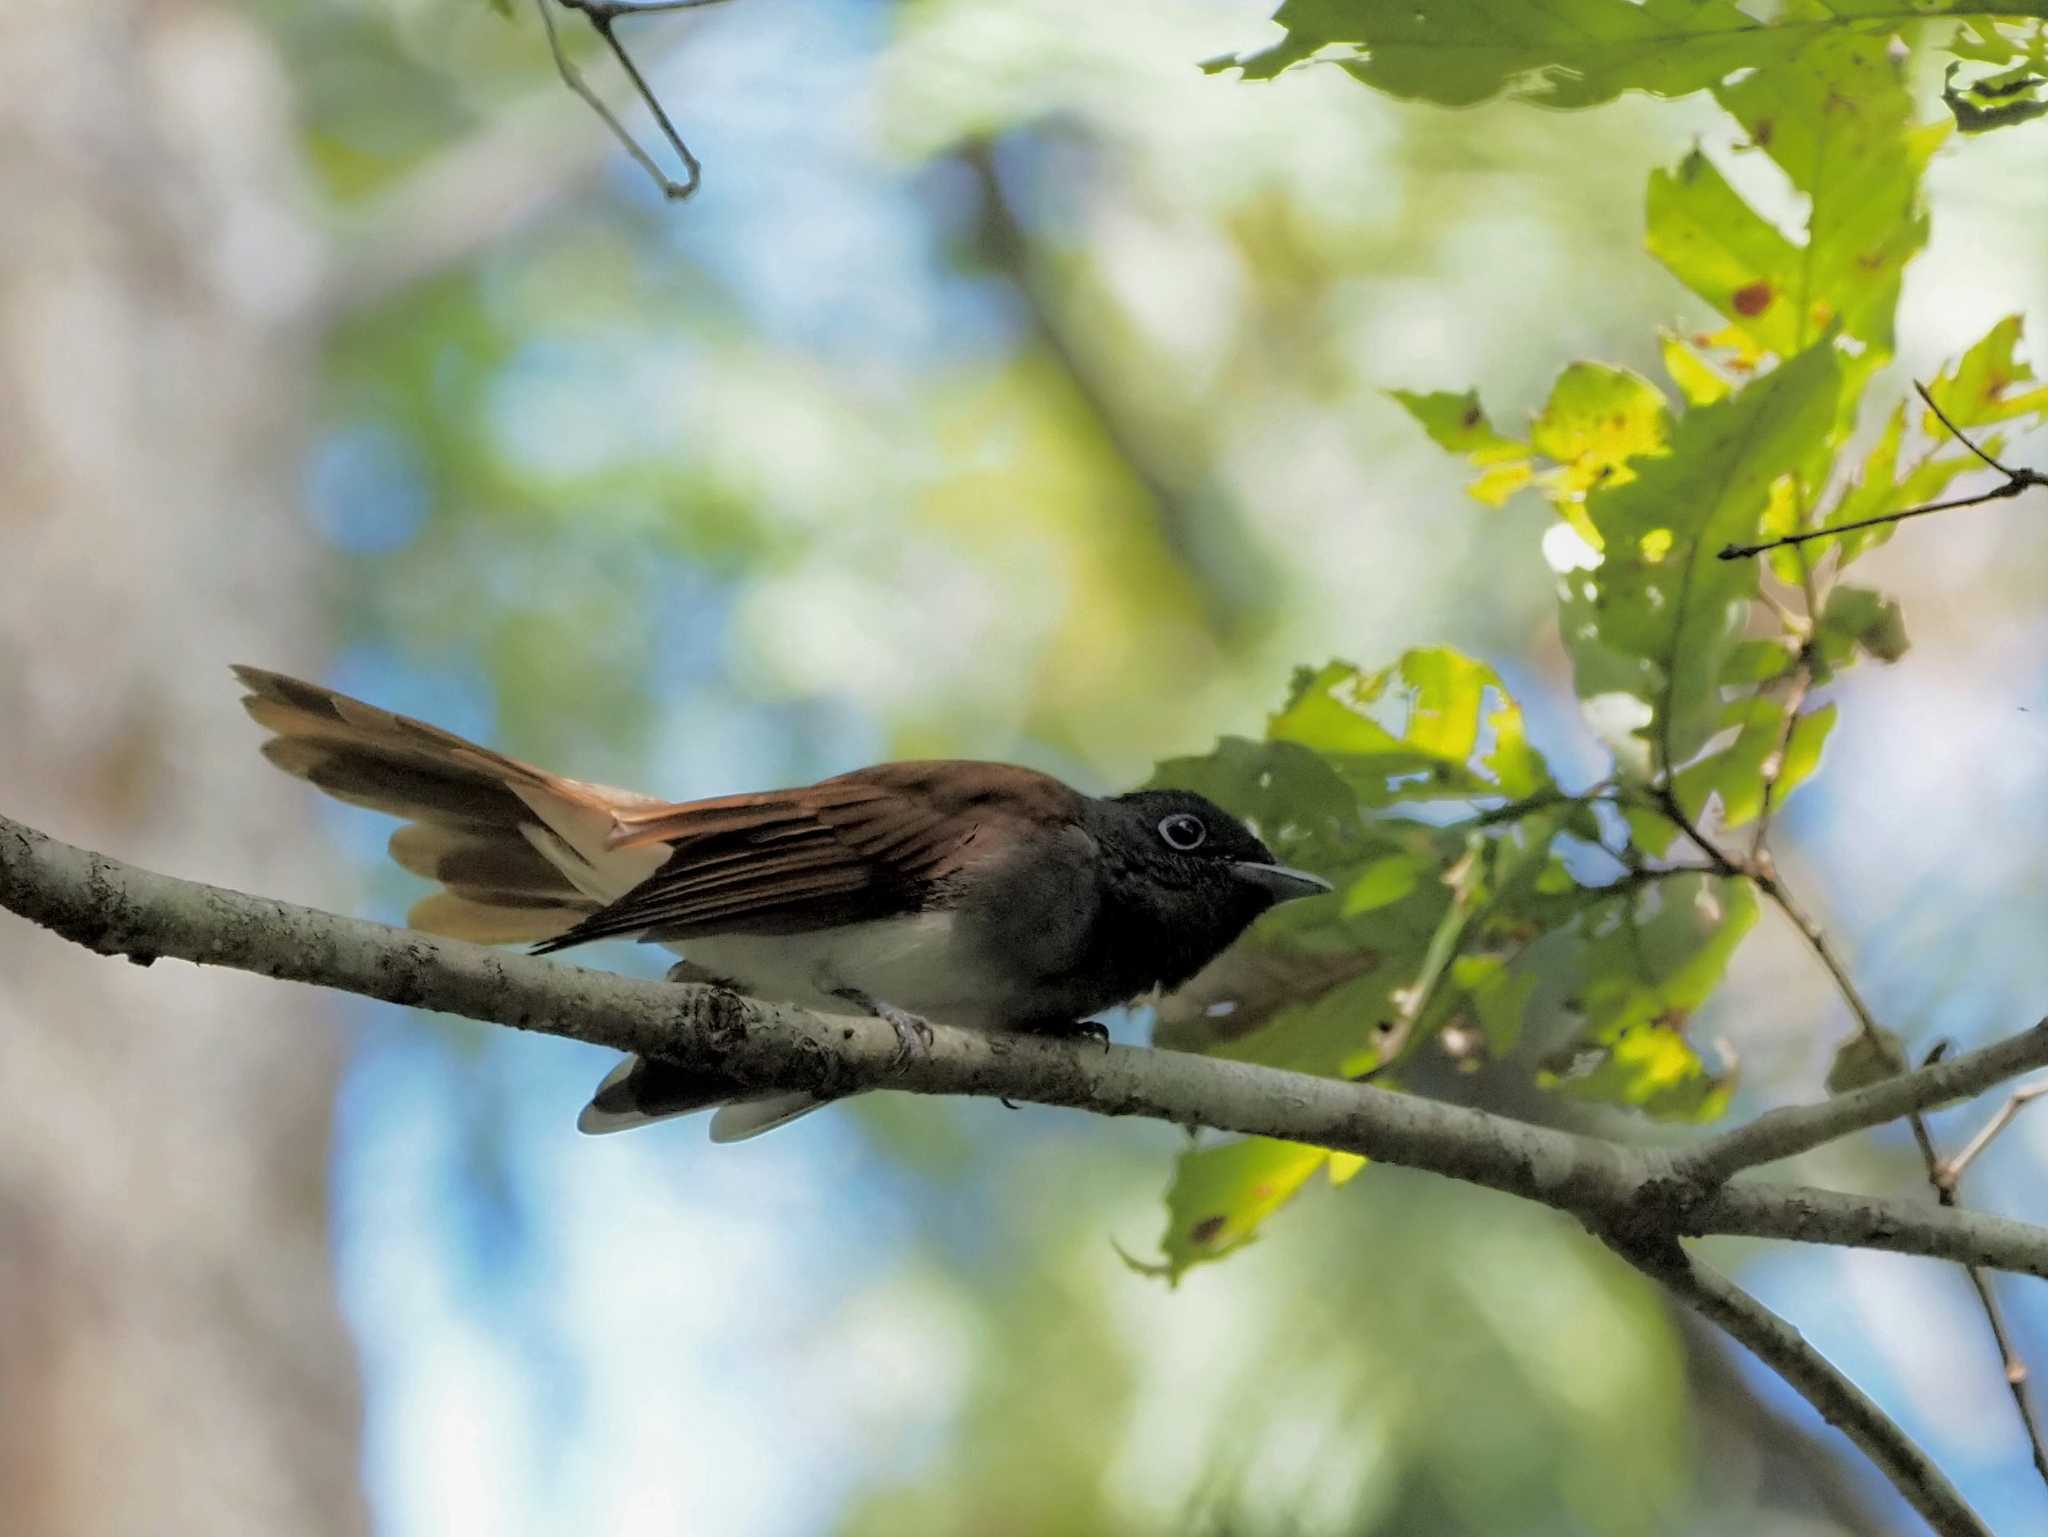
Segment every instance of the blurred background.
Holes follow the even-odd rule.
[[[1627,100],[1569,116],[1506,103],[1458,112],[1388,101],[1325,68],[1251,86],[1193,66],[1271,35],[1259,0],[758,0],[621,26],[708,169],[696,200],[667,206],[551,74],[536,16],[471,0],[7,1],[0,25],[0,748],[4,810],[58,836],[187,876],[395,920],[416,893],[381,857],[388,823],[323,802],[260,761],[226,664],[297,670],[580,776],[678,796],[801,781],[895,755],[1009,757],[1106,791],[1263,720],[1296,664],[1449,642],[1499,666],[1561,772],[1598,775],[1557,644],[1536,508],[1488,512],[1383,391],[1482,385],[1496,421],[1517,423],[1577,356],[1657,371],[1656,327],[1709,319],[1640,249],[1645,176],[1729,128],[1708,103]],[[1044,1110],[879,1097],[718,1151],[689,1120],[605,1141],[572,1130],[604,1053],[229,976],[113,966],[8,919],[0,938],[0,1504],[17,1533],[390,1534],[1800,1534],[1915,1530],[1884,1484],[1751,1361],[1696,1333],[1554,1213],[1393,1168],[1310,1194],[1249,1251],[1167,1289],[1118,1258],[1153,1253],[1177,1132]],[[2048,995],[2043,591],[2048,549],[2023,501],[1904,534],[1865,568],[1905,596],[1913,653],[1851,677],[1825,773],[1784,816],[1780,856],[1847,948],[1881,1014],[1915,1046],[1976,1044],[2032,1021]],[[1709,1245],[1897,1413],[2002,1532],[2048,1529],[2048,1502],[1961,1273],[1910,1258]],[[2048,317],[2048,198],[2038,125],[1945,149],[1932,171],[1933,247],[1910,271],[1890,398],[2013,309]],[[1807,955],[1766,923],[1701,1029],[1742,1061],[1738,1114],[1813,1095],[1848,1021]],[[2039,1220],[2048,1113],[2020,1121],[1971,1174],[1970,1201]],[[1852,1189],[1919,1190],[1910,1144],[1887,1136],[1812,1157],[1795,1174]],[[2048,1369],[2048,1305],[2001,1280],[2026,1358]],[[1990,1105],[1936,1119],[1953,1149]]]

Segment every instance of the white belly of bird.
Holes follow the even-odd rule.
[[[953,912],[928,912],[807,933],[701,937],[668,946],[709,973],[728,980],[748,995],[841,1014],[857,1007],[837,994],[849,989],[934,1021],[986,1029],[1003,1023],[1005,998],[992,988],[984,967],[972,964]]]

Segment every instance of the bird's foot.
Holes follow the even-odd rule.
[[[1044,1028],[1039,1032],[1055,1038],[1098,1043],[1106,1051],[1111,1042],[1108,1028],[1097,1020],[1061,1022]]]
[[[736,992],[741,990],[739,984],[734,979],[716,974],[692,961],[686,959],[677,961],[666,973],[666,981],[673,983],[697,984]]]
[[[915,1057],[928,1054],[935,1039],[932,1025],[922,1017],[855,989],[843,989],[835,995],[890,1024],[895,1033],[898,1044],[891,1069],[899,1069]]]

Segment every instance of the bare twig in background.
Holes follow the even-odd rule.
[[[1678,1159],[1690,1176],[1716,1184],[1743,1170],[1778,1161],[1919,1111],[1974,1096],[2048,1058],[2048,1019],[2031,1029],[1977,1051],[1943,1061],[1816,1104],[1772,1111],[1715,1136]]]
[[[2025,1106],[2048,1092],[2048,1081],[2041,1081],[2016,1090],[1992,1118],[1959,1153],[1944,1163],[1939,1172],[1939,1181],[1953,1189],[1967,1168],[2012,1121]]]
[[[1713,841],[1685,811],[1667,782],[1657,789],[1661,809],[1721,873],[1748,878],[1794,928],[1823,965],[1858,1024],[1859,1034],[1895,1081],[1908,1070],[1908,1062],[1882,1027],[1824,930],[1789,893],[1775,867],[1768,845],[1760,839],[1746,858],[1733,857]],[[1981,1266],[1965,1260],[1966,1272],[1979,1301],[2039,1475],[2048,1483],[2048,1438],[2030,1400],[2028,1369],[2019,1356],[1993,1285]],[[1944,1165],[1917,1103],[1900,1107],[1941,1206],[1952,1209],[1958,1206],[1953,1180],[1943,1178]],[[1727,1142],[1711,1143],[1697,1155],[1710,1163],[1726,1157]],[[1802,683],[1794,698],[1801,702],[1807,689]]]
[[[630,54],[615,35],[615,21],[622,16],[696,9],[727,2],[722,0],[586,0],[551,0],[566,9],[579,11],[611,51],[683,167],[684,179],[679,182],[668,175],[627,129],[566,56],[549,8],[550,0],[535,0],[555,64],[564,83],[603,121],[626,151],[672,202],[692,197],[701,183],[701,168]]]
[[[1829,973],[1856,1020],[1866,1043],[1893,1076],[1905,1073],[1909,1065],[1890,1037],[1881,1027],[1819,924],[1792,899],[1773,869],[1751,872],[1760,890],[1797,929]],[[1965,1265],[1966,1273],[1977,1295],[2027,1439],[2036,1472],[2048,1483],[2048,1441],[2028,1393],[2028,1369],[2018,1354],[1990,1277],[1977,1265]],[[1959,1205],[1954,1180],[1948,1176],[1923,1115],[1916,1108],[1904,1116],[1930,1182],[1942,1207],[1954,1208]]]
[[[1982,493],[1934,502],[1899,511],[1817,528],[1753,544],[1725,546],[1719,553],[1719,559],[1730,560],[1753,557],[1778,548],[1799,546],[1810,541],[1854,531],[1896,523],[1934,513],[1990,503],[2015,497],[2033,487],[2048,486],[2048,474],[2029,468],[2013,469],[2003,464],[1966,436],[1936,403],[1925,387],[1916,381],[1913,386],[1928,407],[1954,437],[1993,470],[2006,477],[2005,482]]]
[[[296,980],[685,1062],[749,1084],[839,1095],[876,1087],[1017,1099],[1307,1142],[1463,1179],[1570,1212],[1759,1352],[1832,1422],[1842,1426],[1939,1532],[1978,1535],[1984,1528],[1918,1448],[1784,1323],[1724,1280],[1686,1261],[1677,1238],[1719,1232],[1863,1246],[2001,1266],[2048,1278],[2048,1229],[1979,1214],[1765,1183],[1702,1185],[1670,1156],[1362,1085],[1172,1052],[989,1035],[937,1026],[929,1052],[900,1063],[894,1032],[875,1020],[822,1016],[752,1001],[713,987],[641,981],[355,920],[151,873],[59,842],[0,815],[0,905],[94,951],[147,964],[168,956]],[[1995,1049],[1997,1065],[2019,1071],[2048,1064],[2048,1028]],[[1945,1090],[1972,1081],[1987,1059],[1980,1053],[1924,1070]],[[1841,1125],[1831,1105],[1778,1114],[1781,1137],[1796,1142],[1801,1114],[1833,1130]]]

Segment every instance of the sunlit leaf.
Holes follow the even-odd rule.
[[[2029,121],[2048,114],[2048,79],[2025,65],[1959,83],[1957,77],[1962,65],[1953,62],[1946,71],[1943,98],[1954,116],[1958,129],[1967,134],[1976,134]]]
[[[1552,106],[1589,106],[1631,89],[1676,96],[1710,86],[1730,71],[1755,65],[1776,43],[1728,0],[1554,0],[1543,6],[1488,6],[1475,0],[1285,0],[1273,19],[1288,30],[1285,40],[1254,54],[1211,62],[1210,68],[1240,67],[1248,78],[1265,78],[1332,45],[1349,46],[1345,67],[1362,82],[1394,95],[1467,106],[1509,89]]]
[[[1168,1225],[1161,1242],[1166,1276],[1174,1282],[1195,1264],[1217,1259],[1253,1240],[1261,1223],[1295,1196],[1317,1171],[1329,1167],[1333,1183],[1342,1183],[1356,1174],[1364,1160],[1309,1146],[1263,1138],[1251,1138],[1193,1150],[1180,1156],[1167,1198]],[[1344,1158],[1341,1167],[1332,1158]]]
[[[1731,382],[1715,369],[1690,342],[1674,333],[1664,332],[1660,338],[1660,348],[1666,370],[1690,405],[1710,404],[1726,396],[1732,388]]]
[[[1562,623],[1580,672],[1579,690],[1585,698],[1619,689],[1637,697],[1645,714],[1638,733],[1652,744],[1656,763],[1676,767],[1691,759],[1722,726],[1722,679],[1741,639],[1758,578],[1755,562],[1719,560],[1720,548],[1753,539],[1774,481],[1812,465],[1834,425],[1840,376],[1833,348],[1823,345],[1803,354],[1717,404],[1695,408],[1679,420],[1668,455],[1639,462],[1639,479],[1594,493],[1587,508],[1603,537],[1604,555],[1596,569],[1568,575]],[[1667,550],[1655,559],[1645,554],[1647,537],[1661,530],[1672,536]]]
[[[1722,824],[1733,829],[1754,820],[1761,813],[1765,795],[1766,767],[1779,751],[1788,729],[1784,701],[1767,695],[1740,698],[1729,705],[1722,724],[1738,728],[1736,738],[1728,745],[1693,762],[1674,776],[1673,789],[1689,817],[1700,821],[1711,802],[1718,807]]]
[[[1390,392],[1439,446],[1466,459],[1485,472],[1467,487],[1470,494],[1485,504],[1498,507],[1531,479],[1530,446],[1501,435],[1484,416],[1476,391],[1422,393],[1397,389]]]
[[[2034,368],[2016,353],[2025,328],[2022,316],[2013,313],[2000,320],[1949,369],[1945,369],[1929,386],[1929,392],[1952,421],[1963,428],[2048,416],[2048,384],[2029,389],[2019,387],[2036,383]],[[1946,431],[1930,413],[1923,418],[1922,430],[1935,439],[1946,438]]]
[[[1888,415],[1883,432],[1869,451],[1854,483],[1826,516],[1828,524],[1850,523],[1899,511],[1947,496],[1955,479],[1986,468],[1981,459],[1954,438],[1933,413],[1922,409],[1914,418],[1929,447],[1911,456],[1905,453],[1908,413],[1903,403]],[[2038,385],[2031,365],[2017,354],[2022,335],[2022,318],[2014,314],[1999,321],[1953,365],[1942,370],[1928,385],[1930,395],[1954,424],[1962,430],[1998,425],[2034,426],[2048,419],[2048,385]],[[1832,549],[1844,565],[1892,536],[1895,525],[1882,525],[1808,543],[1809,558],[1817,559]],[[2003,449],[2000,437],[1971,434],[1978,446],[1994,456]]]
[[[1669,97],[1712,88],[1737,71],[1768,69],[1821,36],[1881,42],[1904,21],[1950,17],[1984,24],[1995,18],[2044,15],[2044,0],[2008,0],[1995,6],[1923,0],[1906,9],[1888,0],[1806,0],[1782,7],[1768,24],[1725,0],[1552,0],[1542,5],[1495,5],[1482,0],[1284,0],[1273,18],[1287,34],[1266,49],[1209,61],[1208,69],[1239,68],[1247,78],[1264,79],[1330,49],[1355,79],[1394,96],[1465,106],[1505,92],[1552,107],[1589,107],[1631,90]]]
[[[1892,323],[1904,266],[1925,243],[1928,223],[1919,205],[1920,175],[1942,136],[1943,126],[1914,127],[1910,97],[1881,36],[1834,34],[1814,37],[1764,70],[1716,88],[1717,97],[1810,204],[1803,242],[1790,239],[1750,205],[1702,151],[1694,150],[1674,173],[1652,175],[1647,236],[1651,251],[1683,282],[1765,350],[1788,357],[1835,326],[1880,357],[1892,351]]]
[[[1838,705],[1831,702],[1799,716],[1787,740],[1774,795],[1779,802],[1817,772],[1825,742],[1837,719]]]
[[[1716,309],[1765,351],[1787,356],[1797,350],[1803,322],[1786,295],[1802,258],[1799,248],[1749,205],[1701,150],[1694,149],[1673,172],[1653,171],[1648,192],[1647,235],[1649,251],[1694,293]]]
[[[1773,275],[1795,327],[1794,346],[1802,346],[1832,324],[1882,358],[1893,350],[1893,320],[1905,264],[1925,245],[1929,224],[1920,200],[1920,175],[1947,133],[1947,124],[1916,126],[1902,65],[1879,34],[1823,33],[1769,69],[1717,87],[1716,96],[1810,203],[1804,248],[1797,268]]]
[[[1665,397],[1654,385],[1633,372],[1596,363],[1574,363],[1560,374],[1545,405],[1532,423],[1530,446],[1558,463],[1544,478],[1554,498],[1578,502],[1595,486],[1624,484],[1635,476],[1628,462],[1637,457],[1664,452],[1671,429],[1671,417]]]
[[[1386,806],[1400,801],[1496,795],[1522,799],[1551,784],[1547,766],[1526,742],[1520,712],[1490,667],[1445,648],[1410,650],[1392,667],[1369,673],[1347,663],[1332,663],[1302,679],[1286,708],[1269,721],[1269,736],[1312,750],[1333,766],[1366,806]]]

